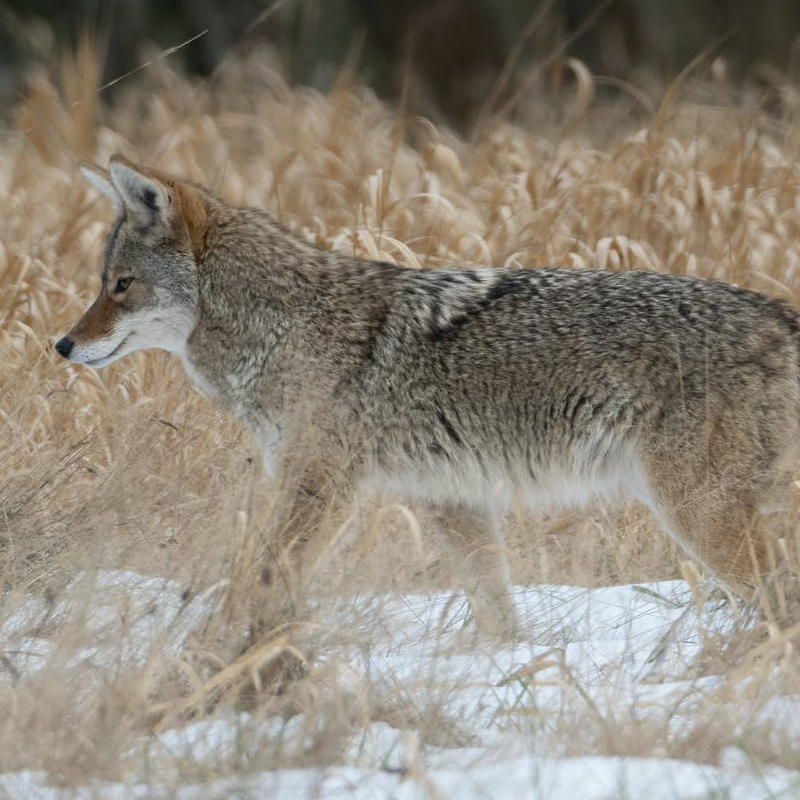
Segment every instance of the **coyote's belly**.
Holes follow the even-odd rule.
[[[422,461],[401,460],[388,469],[376,466],[367,473],[365,485],[368,490],[389,494],[398,498],[425,504],[458,504],[473,508],[488,509],[505,512],[520,504],[530,509],[545,511],[587,504],[598,499],[625,496],[637,499],[652,507],[654,498],[638,458],[632,447],[621,445],[600,458],[595,457],[590,446],[583,444],[557,458],[542,462],[526,463],[524,458],[505,460],[467,452],[460,453],[456,458],[433,458]]]

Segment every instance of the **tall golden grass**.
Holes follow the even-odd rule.
[[[182,76],[160,59],[116,89],[113,104],[97,91],[100,73],[91,45],[84,43],[59,71],[34,75],[0,142],[0,189],[6,201],[0,219],[0,460],[0,620],[27,594],[53,602],[67,592],[75,575],[113,568],[176,579],[191,595],[219,586],[219,615],[200,630],[187,657],[121,674],[78,705],[72,688],[88,677],[59,657],[86,637],[79,624],[41,626],[56,648],[49,667],[31,676],[0,676],[0,769],[43,768],[64,783],[124,775],[137,734],[196,716],[241,707],[289,715],[301,708],[314,743],[303,758],[323,764],[337,755],[337,732],[351,729],[353,713],[330,688],[336,663],[315,666],[308,656],[314,637],[332,636],[300,617],[257,642],[235,637],[251,549],[275,498],[249,433],[193,390],[176,360],[162,353],[137,354],[99,372],[66,363],[53,353],[52,342],[80,315],[99,287],[99,261],[111,211],[77,175],[77,162],[88,157],[103,164],[115,152],[204,183],[234,203],[263,206],[297,233],[325,247],[423,269],[466,264],[660,270],[719,278],[800,302],[799,88],[774,78],[770,98],[780,111],[764,111],[760,94],[749,96],[698,74],[653,97],[626,85],[592,102],[593,78],[581,64],[569,62],[558,94],[537,87],[501,119],[488,119],[469,140],[383,103],[345,77],[330,95],[288,86],[265,51],[230,60],[206,82]],[[510,544],[515,580],[596,584],[676,577],[681,557],[639,509],[625,506],[518,519]],[[448,586],[448,568],[404,509],[387,509],[372,536],[374,547],[342,553],[319,592],[337,591],[337,564],[348,563],[348,589]],[[731,738],[711,714],[666,745],[663,727],[609,729],[609,719],[563,720],[559,732],[574,750],[659,753],[709,759]],[[708,642],[708,670],[744,670],[754,694],[769,696],[767,663],[787,682],[796,665],[789,632],[774,627],[766,641]],[[458,726],[364,683],[355,714],[441,732]],[[259,743],[259,764],[300,763],[276,741]],[[766,759],[790,764],[791,756],[754,731]],[[792,559],[796,523],[787,520],[783,551]],[[408,539],[422,543],[410,562]]]

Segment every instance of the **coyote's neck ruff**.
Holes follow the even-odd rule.
[[[498,525],[504,511],[517,499],[534,506],[581,501],[598,494],[625,492],[648,504],[671,535],[736,589],[752,584],[765,567],[766,547],[757,512],[796,466],[800,419],[800,322],[797,313],[782,302],[717,282],[653,273],[544,269],[461,269],[421,271],[320,250],[288,232],[260,210],[234,208],[202,188],[115,157],[107,170],[86,165],[85,174],[115,203],[119,215],[107,241],[100,296],[55,348],[70,360],[99,367],[139,349],[157,347],[178,353],[195,384],[255,430],[268,468],[296,483],[296,500],[276,524],[287,550],[296,554],[316,539],[329,503],[365,484],[423,501],[437,508],[443,527],[456,540],[468,537],[467,555],[480,581],[465,580],[480,620],[495,625],[513,618]]]

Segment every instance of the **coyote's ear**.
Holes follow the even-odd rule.
[[[110,199],[118,212],[122,210],[123,203],[122,198],[112,182],[110,172],[95,164],[87,162],[81,162],[79,165],[80,170],[84,177],[100,192]]]
[[[119,156],[113,156],[110,162],[110,176],[114,186],[118,192],[128,214],[136,225],[144,232],[158,233],[162,229],[165,233],[169,228],[172,211],[172,199],[168,186],[157,178]]]

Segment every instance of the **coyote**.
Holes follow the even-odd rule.
[[[760,511],[786,490],[800,454],[800,315],[783,301],[715,281],[650,272],[477,268],[418,270],[323,250],[293,235],[260,209],[233,207],[200,186],[114,156],[108,169],[83,164],[83,173],[115,204],[118,215],[107,239],[100,295],[55,349],[74,362],[98,368],[143,348],[162,348],[178,354],[195,385],[254,429],[268,473],[289,478],[295,489],[275,520],[282,558],[297,571],[310,570],[323,551],[328,515],[361,487],[429,505],[460,560],[462,580],[479,626],[507,632],[516,624],[502,534],[502,517],[516,501],[538,508],[582,502],[600,495],[626,494],[649,506],[665,530],[695,559],[737,592],[750,591],[770,568]]]

